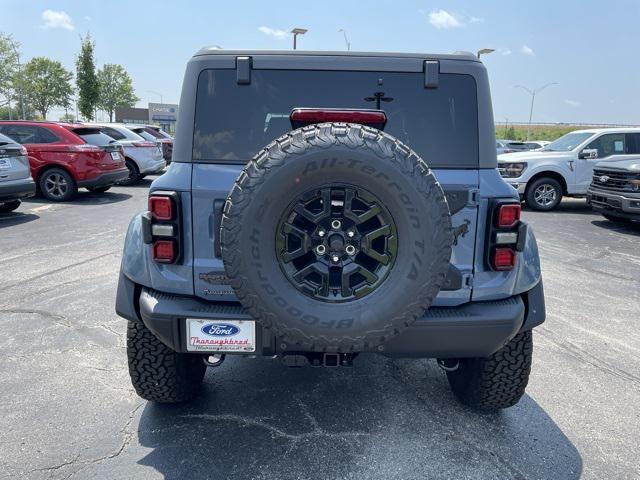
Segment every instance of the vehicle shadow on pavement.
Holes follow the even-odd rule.
[[[129,194],[114,191],[110,191],[102,193],[94,193],[80,190],[72,200],[64,202],[53,202],[41,197],[33,197],[24,201],[25,204],[40,205],[59,205],[90,205],[109,204],[126,201],[133,196]]]
[[[523,204],[523,211],[544,215],[565,214],[570,214],[599,215],[582,199],[570,199],[568,200],[564,200],[553,210],[549,212],[538,212]]]
[[[595,220],[591,222],[595,226],[599,227],[619,233],[634,236],[640,236],[640,223],[631,223],[627,224],[614,222],[604,219],[600,220]]]
[[[0,214],[0,228],[14,226],[30,222],[38,219],[40,217],[38,215],[27,213],[23,213],[19,211],[6,214]]]
[[[222,366],[207,373],[203,394],[189,404],[174,406],[146,404],[139,423],[138,436],[141,446],[153,449],[137,463],[155,468],[166,479],[191,478],[275,478],[399,478],[549,478],[578,479],[582,470],[582,459],[573,444],[535,401],[526,395],[517,406],[497,414],[478,414],[456,403],[443,374],[432,360],[399,360],[363,355],[358,358],[353,369],[291,369],[269,360],[228,359]]]

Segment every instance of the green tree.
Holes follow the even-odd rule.
[[[14,95],[16,75],[18,71],[19,60],[19,44],[9,35],[0,33],[0,94],[3,98],[3,104],[8,104],[12,99]]]
[[[28,103],[45,119],[50,109],[54,107],[70,107],[72,102],[73,88],[71,82],[73,77],[72,73],[66,70],[60,62],[51,60],[45,57],[35,57],[26,63],[20,76],[20,80],[24,86],[24,94]]]
[[[110,121],[113,121],[114,112],[116,107],[132,107],[139,99],[134,92],[131,78],[123,67],[117,64],[106,64],[98,72],[97,76],[99,85],[99,99],[98,106],[109,114]]]
[[[81,41],[81,48],[76,60],[76,84],[78,92],[78,110],[85,119],[90,121],[94,119],[94,115],[99,99],[99,86],[97,78],[94,56],[94,51],[95,45],[88,33]]]

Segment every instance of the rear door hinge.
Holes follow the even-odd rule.
[[[467,206],[478,206],[479,204],[480,197],[480,193],[479,189],[469,189],[468,192],[468,199]]]
[[[239,84],[251,84],[252,57],[248,56],[240,56],[236,58],[237,82]]]
[[[470,273],[467,273],[462,275],[462,280],[463,288],[469,288],[469,289],[473,287],[473,280],[474,276]]]

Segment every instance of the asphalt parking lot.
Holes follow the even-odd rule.
[[[0,304],[2,364],[0,368],[0,478],[176,479],[180,478],[297,479],[421,479],[425,478],[508,479],[640,478],[640,381],[640,227],[617,226],[596,215],[580,200],[565,201],[557,213],[523,213],[535,229],[541,252],[547,304],[547,322],[536,330],[533,372],[527,394],[517,406],[496,415],[479,415],[455,403],[443,374],[433,361],[360,356],[352,369],[289,369],[269,360],[228,359],[222,367],[208,371],[202,396],[186,406],[155,406],[139,399],[130,385],[125,358],[125,321],[114,314],[114,296],[123,240],[130,217],[145,206],[149,179],[136,187],[119,187],[102,196],[83,192],[71,203],[53,205],[37,199],[25,202],[17,213],[0,218]]]

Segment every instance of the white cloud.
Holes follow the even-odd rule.
[[[535,54],[533,50],[529,47],[527,45],[523,45],[520,50],[520,51],[523,55],[530,56],[535,56]]]
[[[506,56],[511,55],[512,51],[510,49],[506,48],[502,48],[498,50],[501,54]]]
[[[91,21],[91,17],[89,16],[84,16],[84,20],[89,21]]]
[[[468,23],[472,24],[475,23],[480,23],[484,22],[484,20],[483,18],[471,16],[468,20]]]
[[[278,39],[283,39],[287,37],[289,33],[290,32],[284,31],[286,30],[274,29],[266,26],[262,26],[257,29],[264,34],[270,36],[272,36]]]
[[[42,12],[41,17],[44,22],[43,28],[60,28],[70,30],[74,30],[74,26],[71,18],[66,12],[62,11],[56,11],[48,9]]]
[[[438,10],[435,10],[429,13],[429,21],[431,25],[438,29],[449,29],[462,27],[463,25],[460,20],[450,13],[442,9]]]
[[[581,103],[578,101],[567,99],[565,99],[564,102],[566,104],[573,107],[577,107],[581,106]]]

